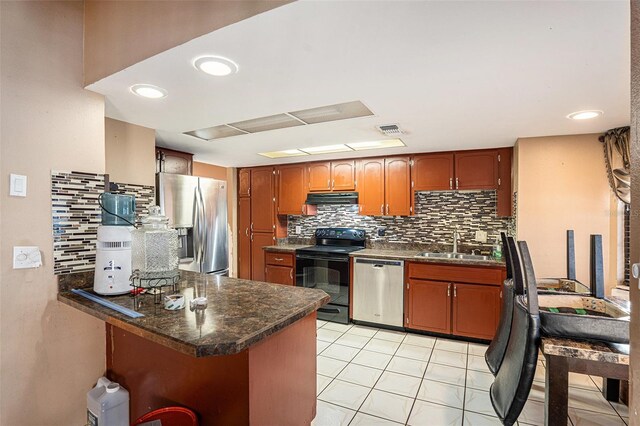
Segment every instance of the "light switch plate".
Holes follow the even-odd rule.
[[[302,233],[302,227],[299,225],[295,227],[295,233],[299,235],[300,234]]]
[[[13,196],[26,197],[27,193],[27,176],[14,174],[10,174],[10,195]]]
[[[476,231],[475,236],[475,240],[479,242],[483,242],[483,243],[487,241],[487,232],[483,231]]]
[[[17,246],[13,248],[13,269],[17,269],[38,268],[42,265],[41,255],[38,246]]]

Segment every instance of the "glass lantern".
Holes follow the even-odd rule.
[[[132,231],[132,269],[142,280],[169,278],[178,276],[178,231],[168,226],[168,218],[160,213],[160,206],[153,206],[149,208],[150,214],[141,220],[143,226]]]

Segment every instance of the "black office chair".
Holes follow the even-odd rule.
[[[498,417],[504,425],[511,426],[516,422],[527,400],[534,379],[540,342],[540,321],[536,287],[536,280],[526,242],[522,241],[518,243],[524,267],[526,290],[526,296],[515,296],[514,301],[512,323],[509,339],[504,358],[495,379],[490,389],[491,402]]]
[[[511,237],[507,237],[503,232],[501,235],[504,249],[507,272],[507,280],[504,281],[503,286],[502,308],[500,320],[495,334],[485,354],[485,360],[490,371],[494,376],[498,373],[504,357],[508,343],[513,315],[514,300],[515,296],[524,294],[524,287],[521,264],[518,255],[515,240]]]

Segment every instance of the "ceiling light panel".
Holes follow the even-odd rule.
[[[398,139],[388,139],[390,140],[370,141],[360,142],[356,142],[345,144],[350,148],[357,151],[361,150],[374,149],[388,148],[399,147],[404,147],[406,146],[402,140]]]
[[[345,103],[326,106],[292,112],[288,113],[308,124],[312,124],[360,117],[367,116],[372,116],[373,114],[361,101],[353,101]]]
[[[308,154],[299,150],[295,149],[294,149],[289,150],[277,151],[272,152],[258,153],[258,155],[274,159],[279,158],[293,157],[302,156],[308,155]]]
[[[209,140],[228,137],[242,135],[247,133],[233,128],[226,125],[222,125],[213,127],[186,132],[184,134],[200,138],[208,141]]]
[[[286,128],[305,125],[294,118],[291,117],[286,114],[279,114],[270,116],[258,118],[250,120],[232,123],[228,123],[232,126],[238,129],[251,133]]]
[[[342,144],[338,144],[336,145],[331,145],[314,147],[302,148],[299,150],[306,153],[311,154],[325,154],[330,153],[347,152],[353,150],[346,145]]]

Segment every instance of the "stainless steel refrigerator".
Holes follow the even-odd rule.
[[[169,225],[178,230],[180,251],[180,269],[204,273],[223,275],[228,275],[229,269],[229,257],[227,227],[227,183],[223,181],[193,176],[164,173],[157,173],[156,178],[156,200],[162,211],[169,219]]]

